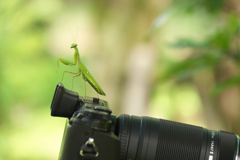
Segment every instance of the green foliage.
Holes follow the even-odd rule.
[[[228,51],[231,49],[232,42],[237,38],[239,30],[238,23],[239,25],[239,19],[237,16],[233,15],[228,15],[227,19],[225,23],[225,26],[221,29],[220,29],[208,37],[206,39],[206,43],[205,41],[206,47],[211,48],[215,48],[220,49],[227,52]]]
[[[233,77],[232,77],[222,82],[217,83],[213,89],[212,91],[212,95],[216,96],[223,91],[232,87],[239,86],[240,84],[240,75],[238,75]]]
[[[238,65],[240,60],[239,43],[237,39],[239,38],[239,18],[235,15],[230,13],[226,15],[224,23],[220,25],[219,29],[204,38],[204,40],[200,41],[188,38],[180,38],[175,42],[168,45],[170,47],[176,49],[181,49],[188,48],[192,49],[191,56],[180,62],[172,62],[169,66],[161,76],[160,80],[168,80],[171,78],[176,77],[179,79],[184,79],[192,77],[199,71],[206,69],[207,70],[213,70],[225,59],[229,58],[233,61]],[[216,95],[222,91],[240,83],[238,77],[233,77],[226,81],[216,85],[216,86],[213,90],[213,94]],[[233,45],[234,43],[238,45]]]
[[[160,80],[163,81],[163,80],[165,81],[170,79],[174,77],[178,77],[180,79],[185,79],[191,77],[199,71],[212,68],[218,64],[219,63],[220,63],[223,57],[222,55],[217,53],[213,53],[209,52],[210,53],[205,53],[207,54],[193,56],[184,61],[174,64],[169,65],[168,69],[160,76]]]
[[[55,57],[53,57],[47,52],[44,44],[46,31],[57,10],[59,2],[50,2],[46,4],[47,1],[28,1],[18,0],[14,1],[1,1],[0,4],[0,51],[0,68],[1,66],[0,75],[0,130],[1,128],[0,139],[1,146],[0,153],[0,159],[8,160],[9,159],[13,160],[42,159],[53,159],[54,155],[50,153],[46,156],[37,150],[43,150],[45,141],[46,140],[50,141],[46,135],[44,140],[38,137],[39,129],[46,127],[44,132],[50,136],[51,134],[49,129],[45,126],[48,122],[44,122],[45,116],[49,116],[49,107],[54,89],[56,83],[55,76],[51,73],[55,73],[56,62]],[[51,147],[59,147],[54,145]]]
[[[183,39],[179,39],[177,42],[168,44],[169,47],[176,48],[189,48],[187,47],[192,48],[199,49],[207,47],[206,44],[198,42],[195,42],[194,40],[186,38],[181,38]]]
[[[209,16],[213,15],[217,15],[218,17],[219,11],[220,13],[222,8],[223,10],[224,5],[224,1],[222,0],[193,0],[195,1],[189,0],[184,0],[178,1],[180,0],[174,0],[170,6],[164,11],[158,15],[152,23],[152,24],[147,33],[144,37],[144,40],[148,41],[152,38],[157,35],[157,33],[172,17],[183,14],[186,14],[186,16],[190,16],[194,14],[196,11],[203,10],[207,12]]]

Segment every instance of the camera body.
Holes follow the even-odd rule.
[[[63,138],[62,145],[59,157],[60,160],[79,160],[83,159],[90,160],[94,159],[103,160],[110,160],[119,159],[120,151],[120,139],[114,134],[116,118],[116,115],[112,113],[108,106],[108,102],[97,98],[85,97],[78,96],[75,92],[65,89],[61,83],[59,83],[55,92],[51,108],[51,115],[53,116],[64,117],[69,118],[69,125],[65,128],[65,132]]]
[[[97,98],[79,96],[77,92],[74,92],[64,88],[62,84],[58,82],[51,106],[51,115],[55,116],[68,118],[66,125],[59,157],[60,160],[240,160],[240,140],[237,134],[223,131],[215,131],[200,127],[161,119],[157,119],[149,117],[140,117],[123,114],[118,117],[110,110],[107,102]]]

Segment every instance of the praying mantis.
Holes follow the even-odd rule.
[[[104,92],[93,77],[81,61],[80,59],[80,55],[78,50],[77,45],[76,43],[72,43],[71,47],[69,48],[73,48],[75,49],[74,58],[74,62],[61,58],[60,57],[57,61],[57,70],[59,67],[59,61],[66,65],[74,66],[75,65],[78,63],[78,72],[76,73],[74,72],[64,71],[62,79],[63,80],[64,75],[66,72],[69,73],[74,74],[72,81],[72,90],[73,88],[73,84],[74,78],[80,76],[82,73],[82,77],[85,82],[87,81],[94,89],[95,91],[101,95],[107,95]],[[86,83],[85,85],[85,95],[86,93]]]

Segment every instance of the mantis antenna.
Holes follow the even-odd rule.
[[[74,38],[72,31],[70,27],[68,27],[71,33],[74,44],[75,43]]]
[[[73,41],[73,43],[76,43],[76,41],[78,37],[78,33],[79,27],[77,27],[77,34],[75,39],[74,41],[74,37],[71,29],[69,26],[69,29],[71,33]]]
[[[78,36],[78,31],[79,27],[77,27],[77,33],[76,38],[74,42],[74,44],[77,40]]]

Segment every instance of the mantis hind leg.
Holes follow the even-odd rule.
[[[83,74],[82,73],[82,77],[84,81],[85,89],[85,98],[86,96],[86,82],[87,80],[89,84],[96,90],[92,84],[93,83],[90,83],[86,76]],[[97,91],[97,96],[99,99],[99,95]]]
[[[64,74],[67,72],[68,73],[69,73],[77,75],[80,73],[71,72],[67,71],[64,71],[61,82],[63,81]]]
[[[72,83],[72,90],[73,90],[74,78],[80,76],[82,74],[80,73],[79,73],[75,76],[73,76]]]
[[[81,75],[81,73],[69,72],[70,71],[64,71],[63,76],[61,82],[63,81],[64,74],[67,72],[68,73],[75,74],[75,76],[73,76],[72,83],[72,89],[70,90],[73,90],[73,86],[74,78]]]
[[[85,92],[85,98],[86,96],[86,80],[84,80]]]
[[[82,74],[82,77],[84,81],[85,91],[85,98],[86,96],[86,82],[87,80],[84,74]]]

